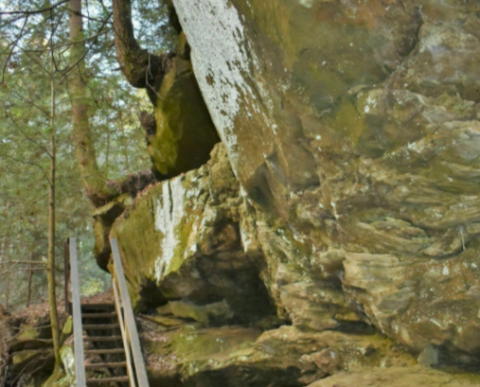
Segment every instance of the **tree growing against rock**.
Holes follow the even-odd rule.
[[[71,113],[71,101],[75,101],[75,82],[82,78],[84,85],[83,107],[90,110],[86,120],[91,126],[89,136],[97,147],[97,180],[105,183],[146,167],[148,159],[140,153],[144,147],[142,130],[137,123],[137,112],[145,102],[141,96],[127,92],[127,85],[115,69],[116,59],[109,44],[113,40],[110,12],[100,6],[93,7],[79,17],[87,21],[82,40],[83,51],[70,41],[68,23],[70,15],[68,2],[49,3],[43,2],[27,4],[13,1],[1,12],[0,39],[4,44],[0,46],[1,72],[0,102],[2,107],[1,125],[0,166],[3,178],[1,182],[0,209],[4,264],[0,266],[0,297],[4,303],[10,293],[9,307],[15,309],[30,303],[43,302],[46,298],[46,272],[37,270],[43,266],[48,256],[47,240],[50,174],[52,124],[55,123],[56,195],[56,270],[60,271],[63,240],[74,233],[85,242],[79,245],[86,262],[81,266],[89,272],[85,277],[85,293],[105,282],[104,276],[91,276],[95,262],[88,262],[93,246],[89,206],[79,188],[82,166],[70,156],[77,151]],[[55,103],[54,122],[51,107],[51,69],[53,59]],[[36,261],[29,266],[18,261]],[[107,190],[117,190],[114,183]],[[71,59],[76,55],[80,55],[75,62]],[[9,284],[18,283],[14,290]],[[4,261],[15,260],[12,264]]]

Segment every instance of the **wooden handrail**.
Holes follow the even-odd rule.
[[[139,337],[132,306],[126,283],[125,276],[118,246],[117,240],[111,237],[110,242],[112,250],[114,266],[113,281],[114,281],[113,285],[118,287],[120,291],[119,298],[117,291],[116,298],[117,308],[121,311],[123,306],[123,316],[119,316],[119,321],[123,321],[125,324],[122,330],[122,336],[125,335],[124,339],[128,344],[127,346],[132,355],[135,368],[136,379],[139,387],[149,387],[145,366],[141,349]]]
[[[130,387],[149,387],[144,361],[140,345],[139,337],[132,306],[126,283],[125,276],[120,256],[118,244],[115,239],[110,239],[113,256],[113,262],[112,285],[114,294],[115,304],[124,346],[127,365],[127,371],[130,382]],[[80,289],[76,239],[71,237],[65,245],[65,298],[66,306],[68,306],[68,294],[69,296],[68,276],[71,282],[73,322],[74,330],[74,344],[76,387],[86,387],[87,383],[84,357],[84,351],[81,298]]]
[[[65,313],[70,314],[69,299],[69,290],[70,276],[69,247],[69,239],[67,239],[64,246],[64,293]]]
[[[74,331],[74,342],[75,364],[76,386],[79,387],[86,387],[86,376],[84,360],[83,330],[82,323],[81,300],[80,290],[78,264],[76,242],[76,238],[70,238],[69,241],[70,265],[71,269],[72,299],[73,323]]]
[[[132,357],[129,343],[128,338],[128,333],[126,329],[124,317],[123,315],[122,304],[118,290],[117,283],[115,280],[114,276],[112,276],[112,286],[114,295],[115,305],[118,317],[123,344],[125,351],[125,355],[127,368],[127,372],[130,382],[130,387],[136,387],[135,375],[133,368]]]

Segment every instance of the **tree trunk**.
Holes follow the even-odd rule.
[[[10,296],[10,275],[7,274],[6,277],[6,285],[5,304],[5,308],[8,312],[9,308]]]
[[[49,208],[48,231],[48,259],[47,276],[49,299],[50,317],[55,359],[57,364],[61,364],[60,351],[59,327],[56,296],[55,263],[55,200],[56,166],[56,160],[55,111],[55,89],[53,60],[52,58],[51,75],[51,136],[50,140],[51,154],[49,184]]]
[[[105,156],[105,165],[104,172],[105,170],[105,175],[108,176],[109,171],[109,167],[110,147],[110,134],[108,118],[108,112],[107,115],[107,130],[106,128],[107,134],[107,140]]]
[[[140,88],[146,88],[148,96],[154,105],[156,104],[157,91],[162,79],[170,64],[173,54],[165,53],[159,56],[148,53],[146,50],[142,49],[135,38],[132,20],[131,0],[113,0],[113,22],[115,37],[115,44],[119,63],[123,73],[130,84],[135,87]]]
[[[119,111],[121,129],[122,133],[122,140],[125,162],[125,167],[127,171],[130,171],[130,167],[128,153],[128,145],[127,138],[125,132],[125,128],[123,115],[121,111]]]
[[[31,303],[31,295],[32,281],[33,273],[31,264],[29,264],[28,267],[28,273],[27,282],[28,280],[27,287],[27,307],[29,307]]]
[[[131,0],[113,0],[113,18],[115,37],[115,43],[118,59],[123,73],[130,84],[136,88],[146,88],[146,76],[149,66],[149,53],[140,47],[134,36],[134,31],[132,21]],[[151,55],[150,62],[154,58]],[[157,61],[158,57],[153,60]]]
[[[71,0],[69,4],[70,6],[70,18],[69,22],[70,32],[70,39],[73,44],[71,50],[71,63],[76,66],[71,73],[69,86],[71,95],[71,100],[73,119],[73,134],[76,147],[76,156],[83,182],[89,198],[96,207],[102,206],[119,194],[115,189],[107,186],[106,181],[98,166],[96,158],[94,145],[91,134],[88,112],[86,84],[82,75],[84,67],[83,57],[85,50],[83,40],[83,27],[81,13],[82,8],[81,4],[81,0]]]
[[[7,293],[8,285],[7,283],[8,279],[8,275],[4,274],[3,275],[5,276],[1,284],[0,291],[1,292],[3,301],[7,307]],[[2,237],[2,242],[0,245],[0,262],[7,261],[8,259],[6,249],[6,237]],[[8,267],[5,269],[8,270]]]

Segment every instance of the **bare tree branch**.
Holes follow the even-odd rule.
[[[63,4],[68,2],[70,0],[62,0],[58,2],[49,7],[44,8],[36,10],[32,10],[28,11],[28,10],[21,11],[1,12],[0,13],[2,15],[29,15],[40,14],[42,13],[51,11],[57,7]]]
[[[46,262],[40,261],[23,261],[15,260],[12,260],[8,261],[0,261],[0,265],[5,264],[33,264],[46,265]]]
[[[100,32],[94,35],[78,41],[74,42],[68,42],[56,45],[53,46],[54,51],[55,50],[66,47],[69,47],[77,43],[86,42],[97,39],[99,37],[112,31],[113,27],[108,29]],[[22,52],[27,53],[39,53],[50,52],[51,48],[47,48],[49,49],[26,50],[22,50]],[[111,17],[111,14],[108,16]],[[109,23],[104,23],[107,24]]]
[[[36,59],[38,58],[34,58],[29,55],[28,54],[27,52],[22,49],[21,50],[22,52],[26,54],[28,58],[34,62],[38,66],[48,75],[51,73]],[[47,50],[48,52],[51,50]]]
[[[37,143],[37,142],[27,135],[18,123],[14,120],[12,116],[10,115],[9,117],[16,127],[23,135],[26,139],[44,151],[50,158],[52,157],[50,153],[47,148],[46,148],[42,145]]]
[[[51,31],[50,38],[50,44],[51,62],[53,65],[50,75],[52,81],[52,83],[55,76],[55,74],[58,70],[57,64],[55,60],[54,50],[53,46],[53,38],[58,27],[60,23],[55,24],[54,26],[54,19],[53,10],[54,9],[50,10]]]
[[[28,103],[29,104],[37,109],[45,115],[47,116],[45,117],[49,117],[49,113],[43,109],[43,108],[32,101],[29,100],[22,95],[17,91],[12,89],[12,94],[13,92],[16,96],[18,98],[24,102]]]
[[[44,170],[41,166],[32,162],[17,159],[9,155],[4,155],[4,157],[6,157],[14,161],[18,162],[22,164],[29,165],[33,166],[39,169],[47,180],[50,186],[52,183],[50,180],[50,179]]]
[[[85,57],[93,46],[95,42],[95,40],[93,40],[78,60],[70,66],[64,70],[61,71],[65,78],[80,62],[82,62],[83,61]],[[99,37],[102,33],[102,31],[105,26],[112,15],[113,14],[109,14],[108,18],[105,19],[99,29],[99,32],[95,35]],[[80,43],[85,41],[85,39],[82,40],[73,42],[71,43],[74,44]],[[59,83],[63,82],[63,77],[62,79]],[[111,30],[110,28],[108,31]]]
[[[6,69],[9,63],[15,49],[22,37],[27,23],[28,21],[28,17],[26,17],[23,24],[19,34],[13,43],[3,67],[2,74],[2,84],[6,83],[5,82],[5,75]]]

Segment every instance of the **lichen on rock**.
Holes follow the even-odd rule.
[[[155,132],[147,135],[148,146],[147,150],[152,160],[154,169],[166,177],[171,177],[199,167],[208,161],[210,152],[219,139],[194,77],[190,61],[177,56],[172,61],[171,67],[166,74],[158,91],[157,103],[154,114],[156,126]]]
[[[192,68],[180,60],[174,70],[178,80],[195,77],[212,120],[222,140],[205,166],[154,185],[137,197],[114,224],[110,235],[118,238],[129,284],[137,309],[159,323],[158,331],[144,337],[151,375],[158,381],[174,380],[184,386],[309,386],[324,386],[381,383],[402,386],[400,375],[411,371],[410,384],[471,385],[477,376],[465,374],[479,363],[480,306],[479,239],[480,114],[479,105],[480,5],[475,1],[393,0],[347,1],[235,0],[172,0],[191,51]],[[165,91],[173,99],[159,102],[157,122],[158,149],[168,146],[171,122],[188,114],[187,102],[179,113],[174,102],[177,95],[166,76]],[[155,160],[174,165],[178,154],[164,149]],[[460,376],[414,367],[417,362],[464,374]],[[370,368],[353,372],[354,367]],[[178,70],[185,65],[187,75]]]
[[[241,203],[238,187],[231,170],[223,147],[216,147],[212,154],[217,164],[210,163],[200,169],[155,185],[138,198],[113,225],[111,235],[118,239],[127,277],[130,282],[132,293],[136,294],[137,308],[143,311],[179,300],[204,305],[225,301],[234,313],[230,317],[235,321],[247,321],[255,316],[259,318],[273,311],[265,288],[259,279],[259,270],[242,249],[238,226],[238,214]]]
[[[312,384],[308,387],[349,387],[353,385],[360,387],[368,386],[373,387],[389,386],[396,387],[425,386],[466,387],[472,387],[478,384],[478,377],[464,377],[460,376],[454,377],[448,374],[426,368],[416,367],[409,368],[408,374],[404,368],[398,367],[386,368],[388,369],[380,368],[366,369],[346,374],[339,374]]]
[[[295,324],[313,324],[304,318],[297,318],[299,300],[330,286],[338,293],[324,292],[323,302],[330,317],[316,329],[341,326],[335,315],[362,324],[374,324],[381,332],[418,352],[430,344],[475,354],[480,349],[474,343],[479,327],[475,312],[480,306],[475,297],[468,296],[478,281],[475,268],[476,237],[466,231],[477,223],[477,162],[480,150],[477,145],[478,107],[478,66],[471,66],[480,47],[475,28],[479,6],[474,2],[439,4],[430,1],[312,2],[290,2],[271,0],[260,3],[212,0],[190,7],[185,0],[173,0],[191,48],[195,71],[209,110],[229,108],[219,102],[219,84],[245,91],[228,112],[229,125],[213,120],[225,141],[233,168],[248,198],[269,215],[256,214],[256,226],[266,263],[261,273],[272,298]],[[227,36],[228,47],[210,45],[205,37],[215,33]],[[301,310],[322,314],[320,305],[310,299]],[[262,111],[262,117],[248,114],[255,109]],[[237,75],[224,80],[226,70]],[[254,97],[244,90],[258,90]],[[206,80],[217,79],[217,85]]]

